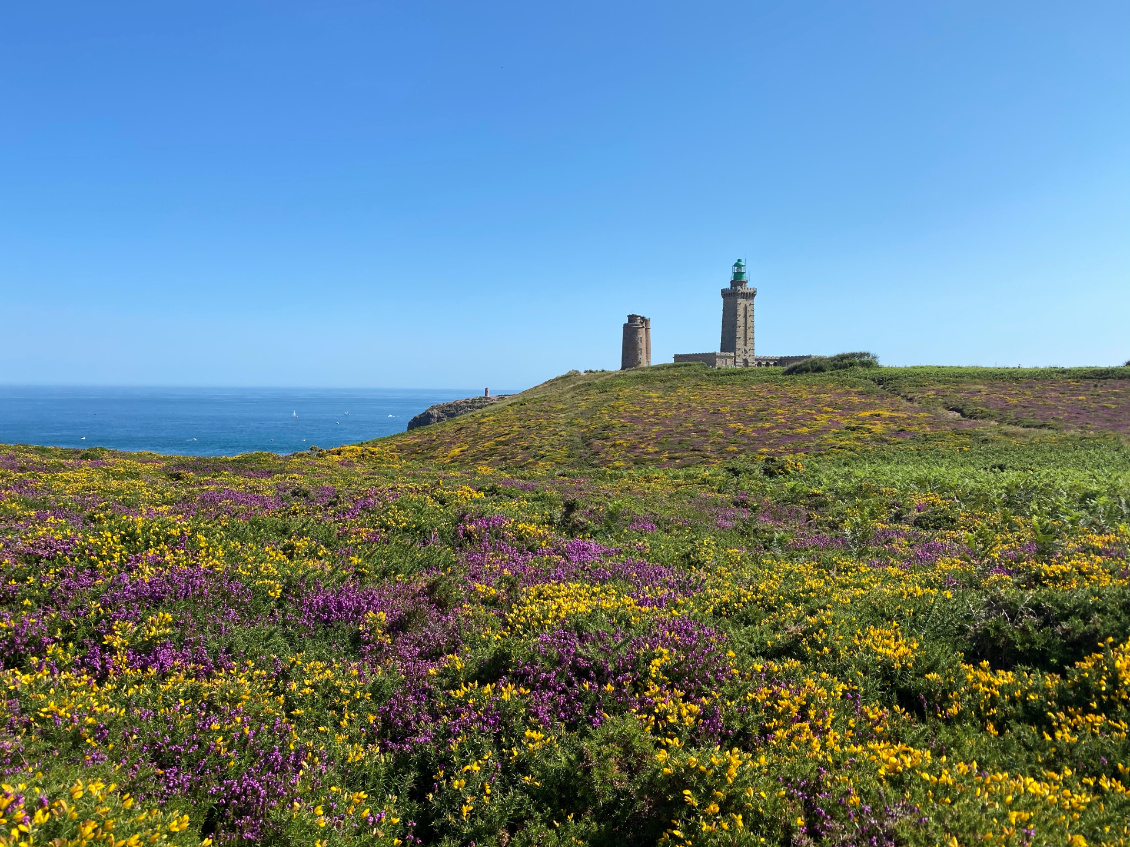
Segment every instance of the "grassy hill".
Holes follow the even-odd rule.
[[[454,464],[499,464],[513,467],[632,466],[679,467],[747,455],[854,450],[864,446],[934,443],[966,443],[973,429],[999,437],[999,423],[1025,429],[1107,431],[1130,435],[1130,368],[1086,369],[878,368],[784,377],[780,369],[713,370],[701,365],[665,365],[623,372],[573,373],[551,380],[482,411],[379,442],[380,448],[402,458]]]
[[[480,412],[370,444],[285,456],[258,454],[218,459],[0,446],[0,803],[4,843],[22,845],[224,845],[560,847],[567,845],[884,845],[1130,845],[1130,446],[1126,438],[1127,370],[879,369],[793,378],[774,371],[731,372],[664,366],[631,372],[566,375]]]

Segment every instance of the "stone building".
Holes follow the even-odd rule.
[[[810,355],[785,356],[755,356],[754,304],[757,288],[749,288],[745,263],[740,259],[734,263],[729,287],[721,290],[723,304],[720,352],[680,354],[674,356],[675,363],[702,362],[714,368],[784,366],[810,358]],[[625,325],[625,340],[627,337],[627,325]]]
[[[754,356],[754,299],[758,290],[749,288],[744,260],[739,259],[732,267],[732,278],[728,289],[722,289],[723,304],[720,352],[732,354],[736,365],[748,367]]]
[[[623,326],[622,351],[622,360],[621,369],[627,369],[651,365],[651,352],[650,319],[639,315],[630,314],[627,321]]]

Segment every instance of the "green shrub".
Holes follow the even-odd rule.
[[[878,366],[878,359],[873,353],[863,351],[839,353],[830,357],[818,356],[793,364],[784,370],[785,375],[812,373],[817,373],[861,367],[869,368]]]
[[[816,356],[788,366],[784,371],[784,375],[792,375],[808,373],[818,373],[830,370],[828,363],[828,357]]]
[[[761,471],[763,475],[772,477],[775,476],[785,476],[797,473],[803,470],[803,466],[800,461],[792,457],[786,456],[779,457],[773,456],[769,456],[764,458],[761,464]]]

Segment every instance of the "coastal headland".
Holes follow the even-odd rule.
[[[460,415],[375,441],[327,450],[214,458],[0,445],[0,682],[0,804],[9,845],[472,845],[1080,845],[1130,844],[1130,369],[867,368],[787,375],[778,367],[720,368],[681,364],[566,375]]]

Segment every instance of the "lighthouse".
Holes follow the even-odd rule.
[[[757,288],[749,288],[745,262],[739,258],[733,265],[729,287],[721,290],[723,305],[721,332],[720,352],[733,354],[735,367],[749,367],[755,364],[754,341],[754,299],[757,293]]]
[[[716,352],[675,354],[674,362],[678,364],[703,363],[713,368],[786,366],[812,357],[810,356],[754,356],[754,300],[758,289],[749,287],[745,261],[740,259],[732,265],[729,286],[721,290],[723,307],[720,350]]]

